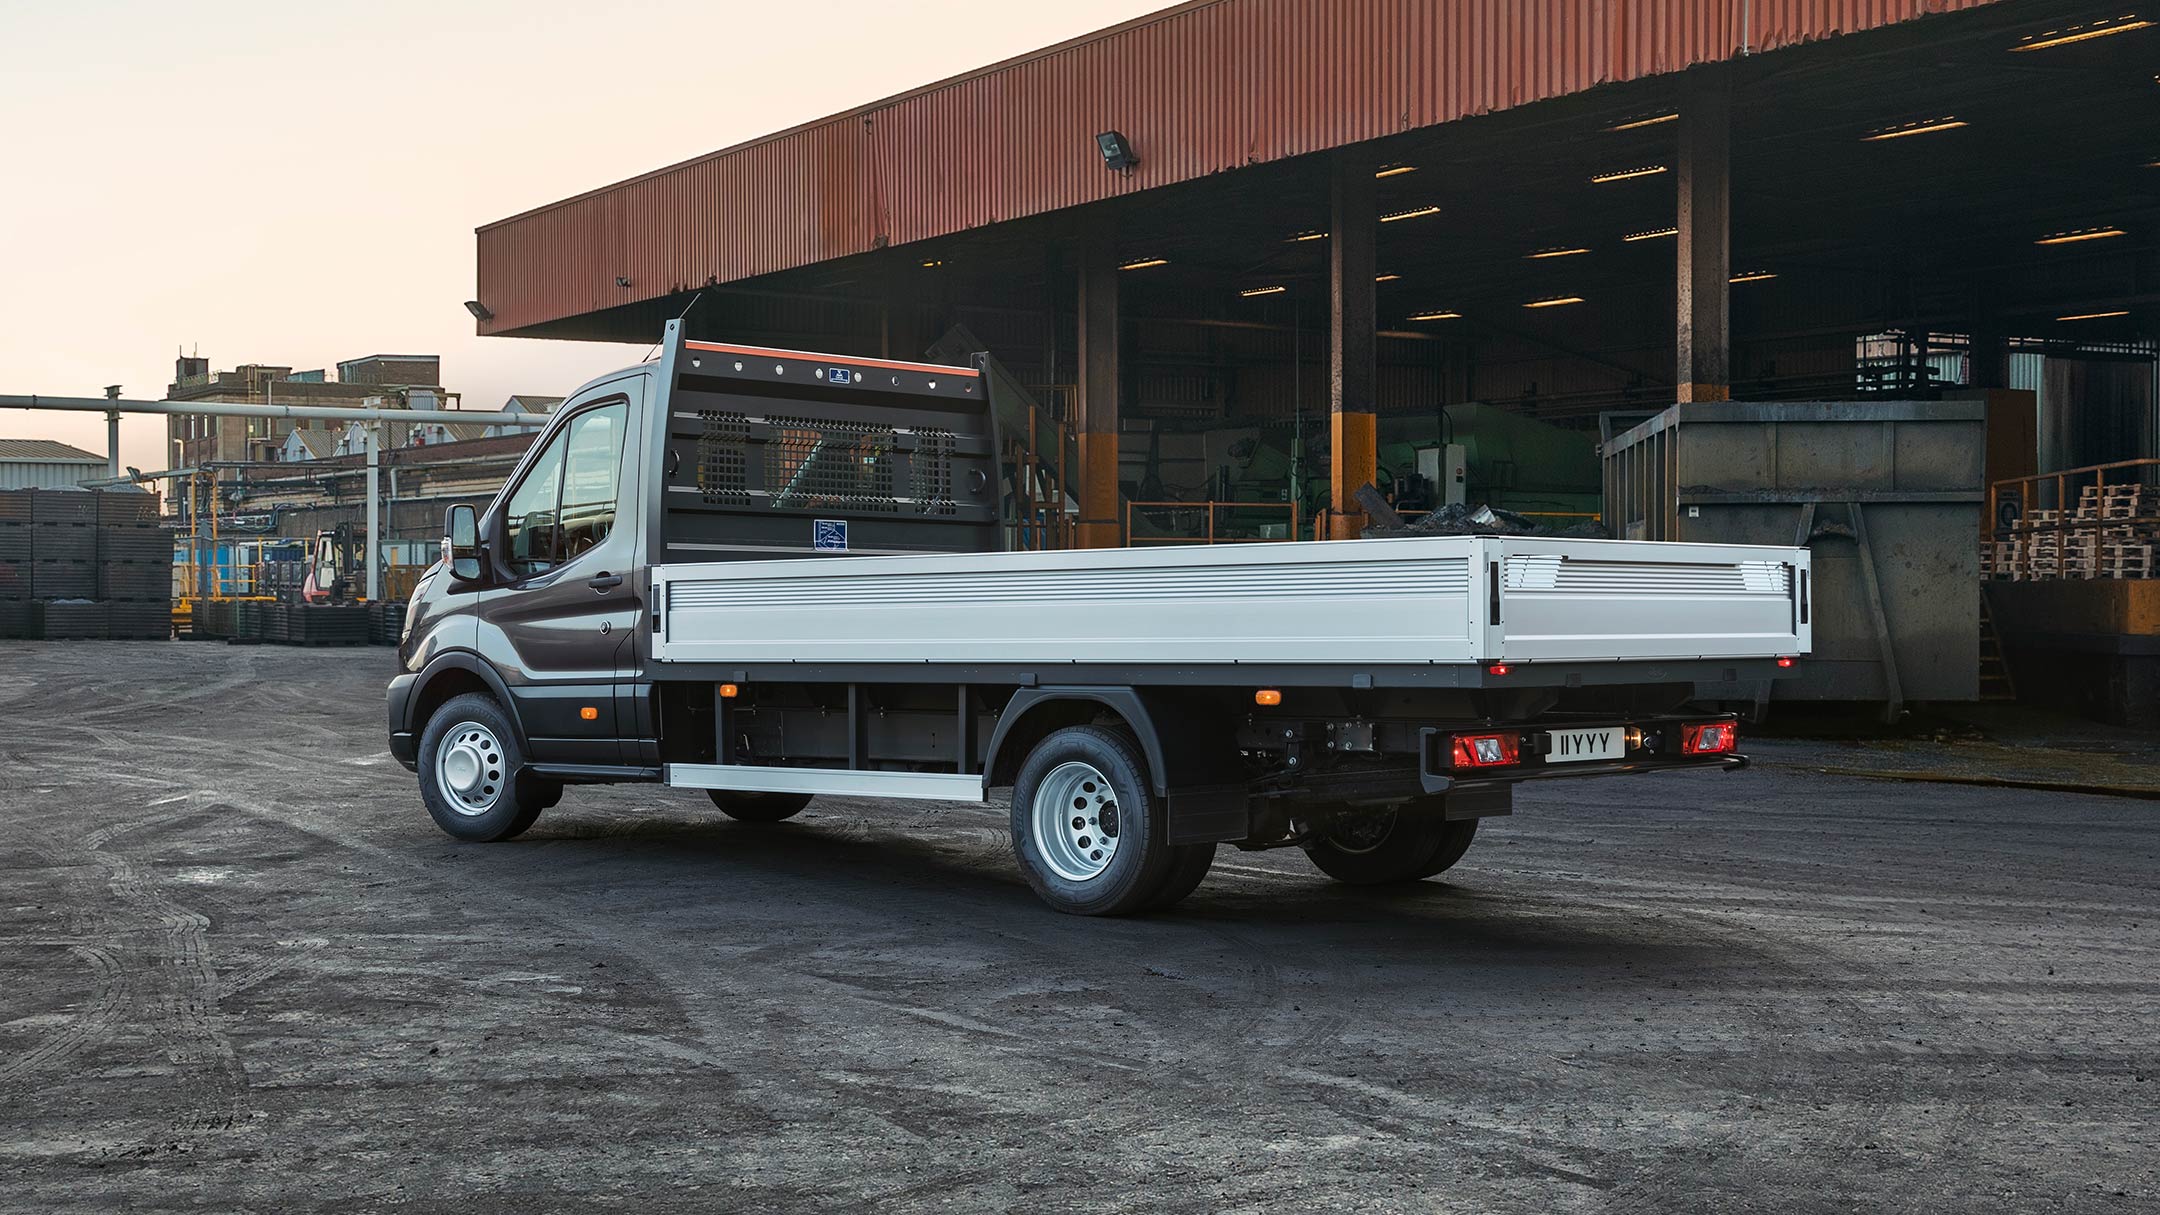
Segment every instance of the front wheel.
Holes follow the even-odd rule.
[[[775,823],[791,818],[800,813],[812,800],[813,795],[712,789],[707,791],[714,806],[730,817],[740,821],[758,823]]]
[[[1077,915],[1115,915],[1151,909],[1168,890],[1174,870],[1197,881],[1199,874],[1175,863],[1187,857],[1167,844],[1164,812],[1149,783],[1145,762],[1132,735],[1123,729],[1086,725],[1056,730],[1036,745],[1022,764],[1012,793],[1011,830],[1015,855],[1032,889],[1056,910]]]
[[[535,779],[529,772],[515,731],[506,713],[490,696],[470,692],[453,698],[436,710],[422,734],[419,751],[419,780],[423,801],[436,824],[452,837],[473,842],[491,842],[512,838],[526,831],[559,793],[559,784]]]
[[[1475,836],[1478,820],[1447,821],[1434,814],[1391,809],[1377,814],[1341,819],[1315,840],[1303,846],[1309,858],[1321,871],[1336,880],[1355,885],[1378,885],[1420,880],[1448,869],[1464,855]]]

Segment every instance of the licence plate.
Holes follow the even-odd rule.
[[[1625,728],[1616,726],[1603,728],[1565,731],[1548,731],[1545,762],[1578,762],[1622,759],[1625,753]]]

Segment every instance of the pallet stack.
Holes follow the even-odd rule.
[[[155,497],[135,490],[100,491],[35,489],[0,492],[0,638],[165,638],[171,636],[171,534],[158,526]]]
[[[2085,486],[2075,510],[2032,510],[2006,535],[1982,546],[1982,577],[2013,581],[2080,579],[2147,579],[2155,576],[2153,553],[2160,544],[2160,488],[2142,485]]]

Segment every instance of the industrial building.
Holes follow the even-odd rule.
[[[0,490],[73,488],[83,481],[104,476],[108,467],[105,458],[54,440],[0,438]]]
[[[1200,0],[494,222],[478,230],[476,314],[480,334],[645,341],[678,315],[697,338],[917,358],[990,350],[1016,389],[1014,495],[1042,515],[1033,543],[1359,536],[1368,522],[1352,495],[1369,481],[1409,507],[1465,498],[1623,534],[1681,506],[1678,485],[1636,503],[1613,503],[1599,446],[1674,404],[1829,402],[1865,428],[1868,408],[1964,400],[1986,440],[1972,466],[1917,490],[1877,476],[1889,447],[1822,470],[1836,486],[1777,485],[1774,470],[1717,489],[1776,501],[1764,538],[1825,526],[1802,499],[1969,506],[1973,547],[1948,573],[1975,583],[1971,596],[1890,582],[1860,594],[1875,616],[1822,693],[1900,701],[1888,636],[1956,629],[1980,647],[1982,561],[2022,597],[2066,564],[1981,521],[1991,483],[2155,456],[2155,239],[2160,227],[2160,24],[2152,13],[2060,0],[1671,0],[1466,0],[1462,3]],[[2070,528],[2090,480],[2020,486],[2004,527]],[[2150,529],[2062,536],[2086,573],[2129,570]],[[2130,627],[2101,611],[2087,639],[2052,638],[2112,664]],[[2020,600],[2008,615],[2061,614]]]
[[[243,364],[230,371],[211,372],[208,359],[194,354],[176,358],[174,382],[167,388],[166,399],[176,401],[215,401],[237,403],[434,409],[448,407],[442,386],[438,355],[374,355],[338,362],[338,378],[330,381],[321,369],[296,371],[284,365]],[[294,425],[277,419],[221,419],[215,416],[174,414],[167,419],[168,441],[176,468],[197,467],[214,462],[273,462],[288,458],[298,450],[314,450],[304,439],[298,448],[287,445]]]

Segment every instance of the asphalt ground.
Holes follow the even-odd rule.
[[[779,827],[733,824],[696,795],[645,787],[574,791],[518,842],[462,846],[435,831],[381,737],[387,652],[143,643],[0,643],[0,1210],[224,1210],[1505,1211],[2154,1211],[2160,1160],[2160,809],[2151,800],[1824,775],[1845,743],[1778,740],[1754,769],[1529,786],[1446,878],[1380,894],[1329,884],[1297,852],[1222,853],[1210,879],[1175,912],[1131,920],[1068,919],[1039,905],[1013,872],[1002,809],[831,799]]]

